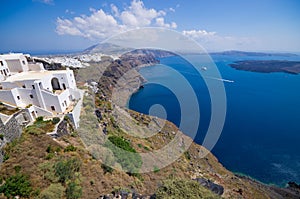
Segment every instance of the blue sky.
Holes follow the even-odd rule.
[[[81,50],[100,42],[113,34],[139,27],[153,26],[170,28],[196,40],[209,51],[232,50],[265,51],[300,52],[300,0],[230,0],[224,1],[216,0],[129,0],[120,2],[115,0],[108,1],[94,0],[1,0],[2,8],[0,15],[1,36],[0,41],[0,52],[18,51],[35,52]]]

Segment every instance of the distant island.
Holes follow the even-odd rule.
[[[299,56],[299,55],[291,53],[273,53],[257,52],[248,52],[242,51],[232,50],[230,51],[216,52],[208,53],[211,55],[216,55],[233,56],[279,56],[290,57]]]
[[[238,70],[242,70],[256,72],[266,73],[279,72],[283,72],[293,74],[299,74],[300,72],[300,61],[294,61],[276,60],[247,60],[243,61],[237,61],[231,64],[228,64],[233,68],[234,68]]]

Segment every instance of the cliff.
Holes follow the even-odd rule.
[[[29,192],[17,192],[21,197],[42,198],[112,198],[112,195],[118,195],[124,198],[166,198],[173,194],[181,195],[181,198],[197,198],[201,196],[209,198],[220,198],[217,194],[224,198],[300,198],[296,189],[283,189],[267,186],[247,178],[237,176],[222,166],[214,155],[209,152],[203,147],[195,143],[173,124],[167,121],[135,112],[122,107],[131,92],[136,90],[145,81],[135,68],[135,66],[156,64],[158,61],[153,54],[144,55],[139,53],[123,55],[119,60],[107,60],[96,63],[91,63],[90,67],[76,71],[78,85],[86,91],[83,101],[80,128],[76,131],[69,129],[69,134],[53,139],[46,134],[48,128],[50,132],[53,127],[51,121],[38,121],[24,130],[21,138],[8,145],[4,150],[9,158],[1,165],[0,175],[3,180],[0,184],[0,192],[5,193],[2,188],[11,178],[16,179],[21,176],[22,182],[18,181],[22,186],[26,185]],[[170,154],[183,152],[181,156],[170,164],[164,167],[157,167],[158,162],[149,162],[151,171],[145,173],[123,172],[116,168],[124,168],[134,165],[134,169],[142,170],[147,161],[141,162],[139,154],[148,153],[162,148],[174,140],[177,147]],[[120,157],[113,147],[107,144],[108,139],[123,149],[135,152],[133,156]],[[117,103],[111,103],[114,96],[114,88],[118,89]],[[122,84],[119,79],[128,73],[126,80],[127,84]],[[103,154],[106,154],[105,158],[111,165],[102,164]],[[64,122],[68,122],[68,118],[64,118]],[[135,135],[144,135],[142,138]],[[206,152],[208,156],[202,157]]]

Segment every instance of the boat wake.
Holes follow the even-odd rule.
[[[224,79],[220,78],[212,77],[204,77],[206,78],[220,81],[232,83],[235,81],[232,80]]]

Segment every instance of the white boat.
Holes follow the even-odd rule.
[[[207,69],[207,67],[203,66],[201,69],[201,70],[206,71]]]

